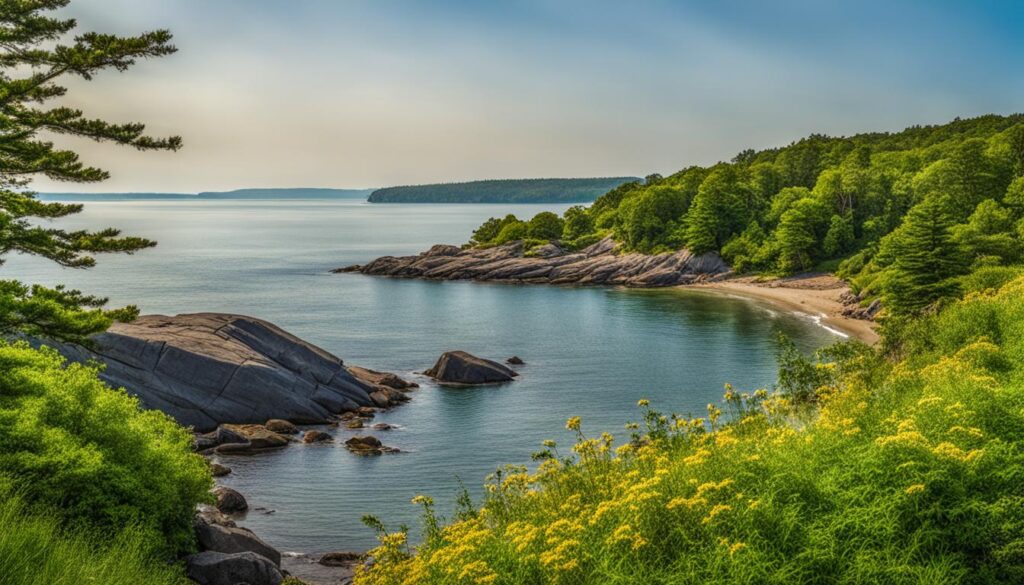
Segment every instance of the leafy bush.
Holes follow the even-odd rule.
[[[160,411],[140,410],[138,401],[121,390],[110,389],[97,378],[97,368],[68,363],[51,348],[33,349],[24,343],[8,344],[0,341],[0,480],[22,494],[32,505],[50,508],[72,527],[95,528],[114,533],[126,526],[136,526],[168,552],[188,550],[192,545],[191,516],[196,504],[209,498],[211,479],[204,460],[191,452],[192,435]]]
[[[1019,449],[1024,436],[1024,279],[1020,278],[994,294],[972,296],[925,321],[908,339],[913,359],[894,363],[866,347],[846,343],[829,351],[833,362],[812,364],[799,381],[813,381],[817,409],[793,404],[785,394],[726,392],[723,405],[709,405],[706,419],[660,415],[641,400],[644,428],[619,448],[609,434],[589,438],[576,417],[566,424],[578,436],[570,457],[549,441],[537,455],[540,468],[510,467],[492,476],[481,508],[463,507],[453,524],[440,524],[427,497],[414,500],[425,508],[426,540],[413,554],[403,532],[382,534],[375,565],[357,575],[360,585],[468,583],[1024,583],[1024,450]]]
[[[0,504],[0,562],[2,573],[0,580],[5,585],[80,585],[85,584],[120,585],[191,585],[180,568],[166,563],[153,548],[151,534],[130,528],[114,536],[94,531],[69,531],[61,529],[59,519],[50,515],[39,515],[26,510],[19,499],[3,493]]]

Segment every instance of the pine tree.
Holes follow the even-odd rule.
[[[50,17],[49,12],[66,6],[70,0],[0,1],[0,266],[6,253],[17,252],[44,257],[66,267],[85,268],[95,265],[94,253],[131,253],[156,244],[148,239],[121,236],[118,230],[110,228],[97,231],[69,231],[37,225],[38,221],[57,219],[81,212],[82,205],[40,202],[27,188],[32,178],[41,175],[52,180],[74,182],[97,182],[108,178],[108,172],[82,163],[77,153],[57,147],[40,134],[78,136],[132,147],[141,150],[176,150],[182,145],[179,137],[156,138],[145,135],[143,123],[112,123],[86,117],[81,110],[63,106],[45,107],[46,102],[66,96],[67,90],[56,82],[61,78],[76,77],[89,81],[102,70],[125,71],[139,59],[165,56],[175,51],[169,31],[159,30],[128,38],[89,32],[64,40],[77,24],[74,20]],[[59,288],[53,289],[0,280],[0,335],[20,332],[77,341],[106,328],[113,319],[129,319],[138,313],[133,307],[112,311],[101,310],[106,300]]]
[[[902,226],[883,241],[884,255],[891,259],[890,275],[885,286],[886,306],[895,314],[915,314],[940,299],[956,294],[958,289],[954,277],[965,273],[967,260],[963,251],[954,238],[951,231],[954,224],[949,198],[944,196],[935,196],[927,198],[909,211]]]

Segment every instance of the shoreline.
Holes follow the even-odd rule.
[[[838,333],[870,345],[876,345],[880,339],[875,322],[843,316],[842,311],[845,307],[839,297],[850,289],[843,281],[831,275],[816,274],[759,282],[756,277],[738,277],[680,286],[685,289],[713,291],[732,294],[752,299],[766,301],[794,312],[804,313],[818,319],[821,325]]]

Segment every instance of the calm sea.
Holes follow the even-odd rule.
[[[449,513],[460,481],[477,496],[485,476],[504,463],[526,463],[544,438],[569,441],[562,425],[569,416],[582,416],[586,434],[621,431],[623,423],[637,419],[636,400],[647,397],[659,410],[700,413],[720,398],[725,381],[747,390],[769,385],[775,380],[774,337],[781,330],[809,350],[838,339],[805,317],[777,311],[757,302],[686,290],[637,290],[408,281],[329,273],[330,269],[390,254],[412,254],[438,243],[462,243],[486,217],[513,213],[526,218],[542,210],[562,211],[564,206],[500,205],[414,205],[313,201],[90,202],[83,213],[58,224],[69,228],[113,226],[160,241],[158,247],[135,255],[102,257],[94,270],[69,270],[26,257],[13,257],[0,270],[0,277],[47,284],[64,283],[90,293],[109,297],[113,305],[135,303],[146,313],[233,312],[265,318],[342,357],[346,362],[399,373],[422,384],[410,403],[376,417],[401,428],[375,435],[404,453],[373,457],[355,457],[339,444],[353,432],[340,428],[336,445],[296,445],[274,453],[223,459],[235,471],[222,482],[241,490],[254,509],[242,523],[282,550],[311,552],[372,547],[374,534],[359,521],[363,514],[377,515],[390,526],[417,525],[417,509],[408,501],[417,494],[433,495],[442,513]],[[442,352],[457,349],[500,360],[516,354],[526,361],[518,380],[507,385],[470,389],[440,389],[415,373],[428,368]]]

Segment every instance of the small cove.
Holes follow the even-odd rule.
[[[363,514],[375,514],[392,526],[417,523],[417,510],[408,500],[419,493],[433,494],[443,515],[449,512],[460,481],[477,497],[485,475],[504,463],[527,463],[542,439],[570,440],[562,425],[569,416],[582,416],[587,434],[621,430],[624,422],[637,418],[636,399],[647,398],[659,409],[698,413],[720,397],[725,381],[747,390],[771,384],[775,374],[775,335],[782,330],[808,350],[839,339],[810,320],[755,301],[700,291],[581,288],[397,280],[328,272],[331,268],[367,261],[380,255],[417,253],[435,243],[466,241],[472,229],[488,216],[515,213],[523,218],[545,209],[561,211],[565,206],[485,205],[374,205],[356,201],[90,202],[82,215],[60,225],[93,227],[112,225],[159,240],[160,246],[132,257],[101,258],[98,268],[87,271],[64,270],[31,258],[15,257],[4,268],[5,277],[46,284],[64,283],[92,294],[110,296],[113,304],[137,303],[144,313],[235,312],[265,318],[355,364],[398,373],[422,384],[409,404],[378,415],[375,421],[398,425],[398,430],[372,433],[404,453],[358,458],[340,444],[355,431],[332,429],[339,441],[329,445],[294,445],[281,451],[221,459],[235,470],[222,481],[246,494],[253,509],[242,523],[282,550],[311,552],[372,547],[373,533],[359,522]],[[515,354],[526,360],[516,383],[474,389],[437,387],[415,373],[428,368],[444,350],[461,349],[499,360]]]

